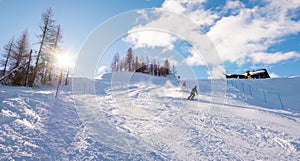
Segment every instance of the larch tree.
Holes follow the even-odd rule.
[[[153,58],[152,62],[151,65],[152,63],[152,68],[151,73],[152,75],[156,75],[157,73],[156,72],[157,68],[156,70],[157,66],[155,58]]]
[[[28,34],[27,30],[25,30],[20,37],[16,42],[15,48],[14,51],[11,56],[12,59],[11,64],[11,68],[14,69],[25,64],[26,62],[26,60],[29,54],[29,43]]]
[[[28,62],[26,64],[27,68],[26,66],[25,77],[24,82],[24,86],[27,86],[30,75],[29,74],[31,70],[32,65],[31,67],[32,53],[34,51],[30,50],[28,58]]]
[[[24,82],[21,82],[26,78],[24,78],[26,70],[26,64],[28,60],[29,56],[29,43],[28,34],[27,30],[25,30],[17,41],[16,40],[15,48],[12,53],[11,58],[10,64],[11,70],[13,70],[19,68],[21,68],[17,70],[13,80],[13,85],[24,85]]]
[[[166,75],[170,73],[170,64],[168,60],[169,59],[165,59],[164,64],[164,66],[166,69],[165,68],[166,72],[165,70],[166,74],[165,72]]]
[[[113,73],[115,71],[119,71],[120,66],[119,68],[120,65],[119,62],[120,61],[119,58],[120,60],[119,53],[116,53],[113,58],[111,65],[111,69]]]
[[[43,74],[45,64],[44,64],[46,60],[45,56],[48,51],[47,50],[49,49],[49,45],[54,40],[53,36],[55,32],[55,28],[56,28],[55,22],[53,14],[53,10],[50,8],[43,13],[42,14],[42,24],[40,25],[40,29],[42,33],[39,35],[37,36],[40,38],[39,47],[37,54],[32,78],[29,85],[32,86],[33,86],[36,79],[38,75],[38,73]]]
[[[48,43],[49,43],[47,52],[44,57],[46,58],[42,60],[46,61],[45,62],[44,64],[46,64],[44,72],[44,74],[43,78],[44,78],[43,82],[46,83],[52,80],[52,76],[54,67],[55,59],[55,54],[60,54],[58,53],[59,49],[59,44],[62,40],[63,37],[61,27],[59,24],[54,31],[51,33],[53,34]]]
[[[5,59],[1,60],[1,66],[3,66],[3,70],[2,75],[3,77],[6,73],[9,65],[9,61],[13,52],[13,50],[15,47],[15,42],[13,37],[10,41],[9,39],[9,42],[3,46],[4,52],[2,55],[2,57]]]
[[[132,71],[132,65],[131,67],[132,63],[133,57],[132,51],[132,48],[129,48],[127,52],[126,61],[126,63],[125,61],[128,71]]]

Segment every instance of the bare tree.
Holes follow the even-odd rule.
[[[46,51],[48,46],[49,48],[49,43],[52,42],[53,42],[53,37],[55,30],[55,21],[53,18],[53,10],[50,8],[49,7],[42,15],[42,24],[40,27],[42,34],[39,35],[40,40],[39,44],[40,44],[38,52],[36,57],[35,68],[34,66],[33,76],[31,80],[29,85],[32,86],[33,86],[34,83],[39,72],[44,70],[43,69],[42,64],[40,64],[41,58],[47,51]]]
[[[120,65],[119,62],[120,57],[119,59],[119,53],[116,53],[113,58],[111,65],[111,68],[112,72],[117,71],[119,71],[120,66],[119,68]]]
[[[140,67],[139,60],[137,56],[135,58],[135,71],[139,69]]]
[[[28,79],[30,70],[31,70],[31,67],[32,53],[34,51],[30,50],[29,57],[28,58],[28,62],[26,64],[27,67],[26,68],[25,78],[24,82],[24,86],[28,85],[27,84]]]
[[[3,50],[4,48],[4,53],[2,55],[3,59],[4,57],[5,59],[1,61],[1,65],[3,66],[3,71],[2,76],[4,76],[6,74],[7,68],[9,64],[9,60],[12,54],[13,50],[15,46],[14,38],[12,38],[8,43],[4,45]]]
[[[132,48],[129,48],[127,52],[126,60],[125,63],[128,67],[128,71],[132,71],[132,66],[131,68],[133,56],[132,52]]]
[[[166,75],[170,73],[170,64],[168,60],[169,59],[165,59],[164,64],[164,66],[166,69],[165,68],[166,72],[165,70],[166,74],[165,72]]]
[[[27,61],[28,61],[29,51],[29,45],[28,34],[27,30],[25,30],[20,37],[16,42],[15,48],[12,53],[11,56],[10,67],[11,65],[11,70],[21,67],[20,70],[16,71],[15,77],[14,77],[13,81],[13,85],[24,85],[24,83],[23,81],[26,70],[25,66]]]
[[[25,64],[26,62],[26,57],[28,57],[29,51],[29,43],[28,34],[27,30],[24,30],[22,34],[18,40],[17,39],[14,51],[11,56],[12,60],[10,61],[11,63],[11,68],[13,69]]]
[[[44,60],[47,60],[46,64],[47,64],[46,68],[47,68],[45,73],[44,74],[44,78],[45,78],[44,82],[51,81],[52,79],[52,72],[54,68],[55,56],[55,54],[60,54],[58,53],[57,53],[59,45],[63,37],[61,27],[59,24],[56,28],[55,32],[53,32],[53,36],[54,37],[50,38],[49,47],[48,54],[45,55],[46,59]]]

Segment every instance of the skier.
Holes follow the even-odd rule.
[[[245,72],[248,79],[251,79],[253,77],[250,75],[250,71],[248,70],[247,70]]]
[[[190,96],[188,98],[189,100],[193,100],[193,99],[196,93],[198,95],[197,89],[197,85],[195,85],[192,89]]]

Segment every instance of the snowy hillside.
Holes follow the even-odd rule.
[[[56,100],[54,97],[56,88],[46,88],[36,89],[1,86],[0,120],[1,124],[0,137],[0,160],[38,160],[115,160],[119,159],[124,160],[300,160],[300,110],[299,89],[300,77],[257,80],[209,80],[187,81],[187,87],[183,88],[175,77],[154,77],[142,74],[122,73],[106,74],[100,80],[91,80],[83,78],[73,78],[72,87],[63,87]],[[194,101],[186,100],[190,88],[198,83],[199,94]]]

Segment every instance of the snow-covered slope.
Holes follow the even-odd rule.
[[[1,129],[0,134],[0,160],[13,159],[35,160],[39,159],[58,160],[173,160],[300,160],[300,137],[299,92],[299,78],[285,78],[258,80],[210,80],[188,81],[186,89],[173,77],[168,78],[121,72],[122,73],[106,74],[100,80],[91,80],[83,78],[74,78],[72,90],[65,87],[59,94],[58,99],[54,98],[54,89],[35,89],[0,86],[1,97],[0,112]],[[199,88],[199,94],[194,101],[186,101],[190,88],[196,84]]]
[[[281,78],[263,79],[241,80],[228,80],[228,84],[236,88],[242,96],[248,96],[246,102],[251,103],[256,105],[270,108],[288,110],[298,112],[300,112],[300,77],[293,77],[291,78]]]

